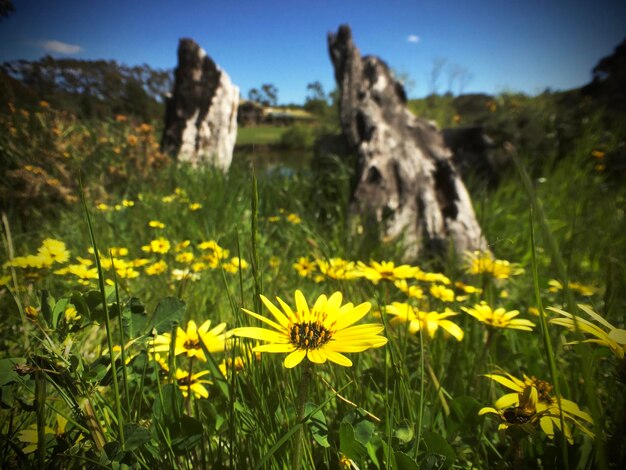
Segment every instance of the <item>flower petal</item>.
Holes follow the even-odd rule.
[[[235,336],[244,337],[266,341],[276,343],[288,343],[289,339],[286,335],[281,333],[266,329],[257,327],[241,327],[233,330],[233,333]]]
[[[519,393],[510,393],[504,395],[498,399],[496,401],[494,405],[497,409],[503,409],[519,405]]]
[[[524,383],[517,379],[517,384],[513,379],[512,381],[513,377],[507,378],[503,376],[494,374],[485,374],[484,376],[491,379],[512,390],[518,393],[522,391],[524,387]]]
[[[311,362],[320,364],[326,362],[326,355],[322,353],[319,349],[313,349],[307,351],[307,357]]]
[[[267,318],[263,316],[249,310],[242,308],[243,311],[249,315],[265,323],[275,329],[279,331],[283,331],[284,329],[282,326]]]
[[[369,312],[371,308],[371,304],[369,302],[365,302],[358,305],[351,310],[339,316],[335,324],[334,329],[341,330],[355,323],[361,319]]]
[[[271,343],[257,346],[252,349],[253,352],[259,352],[280,353],[288,353],[292,352],[297,348],[293,344],[289,343]]]
[[[306,355],[306,350],[302,349],[297,349],[287,356],[284,361],[284,366],[287,368],[292,368],[296,366],[303,360]]]
[[[324,353],[327,359],[332,362],[345,367],[350,367],[353,365],[351,360],[342,354],[335,351],[327,350],[329,349],[324,348]]]
[[[288,328],[290,324],[290,320],[268,299],[265,296],[261,295],[259,296],[266,307],[275,318],[284,328]]]

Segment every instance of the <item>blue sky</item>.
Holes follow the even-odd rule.
[[[600,58],[609,54],[626,36],[626,1],[606,0],[585,1],[571,0],[411,0],[331,0],[292,1],[224,0],[130,0],[122,1],[75,0],[59,1],[14,0],[16,12],[0,23],[0,60],[35,59],[47,54],[85,59],[112,59],[131,65],[146,63],[159,69],[176,66],[176,50],[179,38],[188,37],[195,39],[229,75],[245,96],[250,88],[271,82],[278,87],[280,103],[304,101],[307,83],[319,80],[328,92],[335,86],[332,67],[327,52],[326,35],[345,22],[352,27],[354,40],[362,53],[378,55],[395,70],[410,77],[415,85],[410,91],[411,96],[424,96],[430,91],[429,78],[435,60],[445,59],[438,90],[447,91],[450,72],[454,66],[461,66],[473,76],[463,91],[494,93],[513,90],[535,95],[547,88],[558,90],[581,86],[590,80],[592,68]],[[459,92],[457,82],[452,91]]]

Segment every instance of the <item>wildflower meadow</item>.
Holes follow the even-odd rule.
[[[3,212],[0,284],[0,454],[3,468],[251,468],[286,469],[616,468],[624,460],[625,386],[626,377],[624,184],[606,177],[602,157],[618,145],[596,119],[584,120],[571,155],[538,163],[535,155],[521,154],[497,187],[488,189],[478,177],[467,181],[488,245],[472,253],[425,254],[420,260],[404,260],[402,239],[386,240],[359,227],[351,230],[347,211],[352,168],[346,161],[333,160],[333,171],[317,172],[308,167],[276,172],[236,155],[230,173],[176,164],[158,151],[158,126],[126,116],[83,121],[44,102],[26,110],[10,102],[2,114],[0,147],[16,169],[6,172],[4,195],[12,202]],[[505,114],[507,97],[497,102]]]

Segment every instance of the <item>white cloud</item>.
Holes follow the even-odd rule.
[[[70,55],[79,53],[82,49],[82,46],[70,44],[55,40],[47,40],[39,43],[39,46],[43,48],[45,51],[53,53],[66,54]]]
[[[407,41],[410,43],[416,43],[420,42],[420,37],[416,35],[412,34],[407,37]]]

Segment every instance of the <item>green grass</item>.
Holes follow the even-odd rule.
[[[345,229],[351,169],[336,160],[323,175],[309,171],[252,173],[243,165],[234,165],[229,174],[172,165],[155,173],[159,177],[130,179],[122,192],[101,190],[110,164],[119,166],[117,147],[139,159],[138,147],[124,147],[129,132],[116,125],[90,128],[90,142],[108,139],[96,153],[77,136],[71,161],[103,172],[84,175],[86,212],[77,202],[48,213],[41,206],[36,225],[9,211],[3,229],[3,259],[36,253],[45,238],[64,240],[72,258],[49,268],[2,268],[0,329],[1,453],[15,469],[59,462],[68,469],[90,466],[145,468],[293,468],[295,454],[304,468],[336,468],[349,459],[361,468],[522,468],[538,464],[546,468],[594,468],[619,462],[624,390],[619,375],[623,363],[602,345],[571,345],[577,335],[538,319],[528,312],[538,304],[573,310],[576,302],[585,302],[615,326],[623,328],[626,299],[624,284],[626,241],[623,224],[626,189],[597,169],[591,153],[606,136],[593,121],[580,133],[575,152],[558,163],[547,163],[525,191],[517,174],[508,175],[497,189],[487,190],[478,181],[469,184],[478,217],[495,257],[518,264],[525,272],[502,280],[468,274],[459,260],[419,260],[412,263],[483,290],[447,303],[430,293],[431,282],[410,280],[424,290],[423,298],[410,300],[392,283],[298,275],[293,266],[301,256],[323,262],[335,257],[362,262],[390,260],[401,263],[402,247],[396,242],[381,243]],[[382,323],[389,342],[383,347],[349,354],[353,367],[329,364],[284,368],[284,354],[251,353],[255,342],[241,339],[225,352],[200,348],[208,361],[160,351],[169,373],[150,352],[149,343],[155,334],[187,335],[190,320],[233,328],[262,325],[241,308],[271,316],[256,294],[281,298],[293,307],[296,288],[312,303],[319,295],[342,291],[344,302],[371,302],[372,309],[361,323]],[[556,368],[562,395],[593,415],[595,440],[574,429],[572,446],[558,436],[551,441],[533,423],[499,432],[497,419],[477,413],[509,391],[482,375],[504,371],[549,381]],[[404,324],[394,325],[385,307],[393,302],[412,302],[426,312],[452,310],[458,314],[449,318],[465,332],[460,343],[439,329],[432,339],[425,330],[412,335]],[[484,300],[537,323],[533,332],[489,328],[461,310]],[[81,258],[93,261],[91,233],[101,253],[101,277],[80,283],[76,276],[53,272]],[[209,398],[185,397],[176,379],[176,369],[204,373]],[[277,142],[285,128],[240,128],[238,137],[249,143]],[[593,286],[592,295],[550,289],[551,278]],[[201,243],[213,240],[230,253],[211,266]],[[194,262],[205,262],[197,277],[175,275],[193,264],[177,256],[192,252]],[[159,236],[171,243],[168,253],[150,253],[142,249]],[[242,369],[223,377],[217,366],[238,356]],[[28,139],[14,140],[3,147],[35,156]],[[135,265],[112,275],[109,248],[127,248],[128,255],[114,254],[116,267]],[[36,452],[25,453],[28,429],[40,438]],[[532,239],[529,208],[534,200],[542,207],[544,216],[534,212]],[[124,354],[112,363],[108,350],[122,342]],[[162,273],[150,275],[146,269],[162,261],[168,265]],[[247,261],[246,269],[232,269],[235,256]],[[51,174],[65,159],[45,168]],[[80,318],[65,315],[72,305]],[[164,223],[162,228],[149,227],[150,220]],[[96,208],[101,201],[109,204],[107,211]],[[69,421],[61,430],[58,415]]]
[[[282,135],[290,128],[286,126],[260,125],[256,126],[238,127],[236,145],[276,145],[280,143]]]

